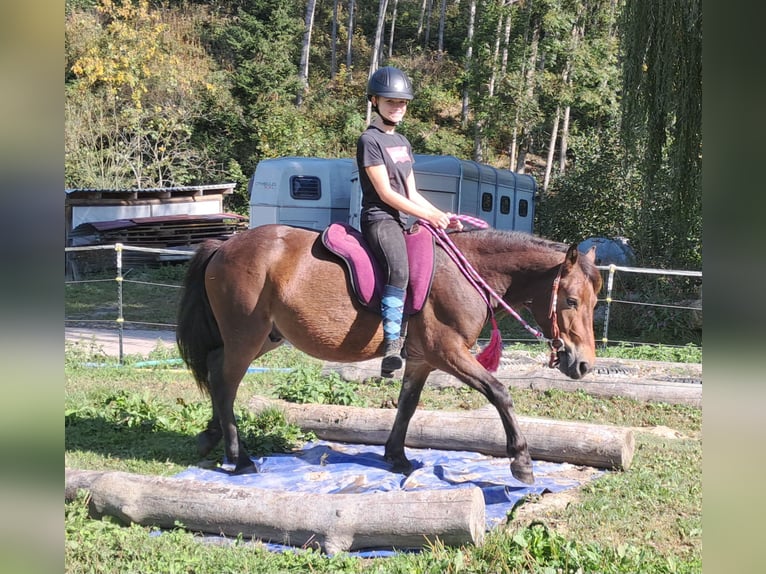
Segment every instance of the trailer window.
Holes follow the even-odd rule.
[[[527,200],[522,198],[519,202],[518,211],[518,215],[521,217],[527,217],[528,215],[529,209],[529,205]]]
[[[510,213],[511,209],[511,201],[509,196],[501,196],[500,207],[500,213],[506,215]]]
[[[290,194],[293,199],[308,200],[317,200],[321,198],[321,182],[318,176],[292,176],[290,179]]]
[[[482,194],[481,205],[482,211],[491,212],[493,208],[493,198],[492,194],[486,192]]]

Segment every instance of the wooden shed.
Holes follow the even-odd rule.
[[[233,194],[235,183],[136,189],[65,189],[65,245],[69,247],[120,243],[133,246],[194,250],[195,245],[208,238],[225,239],[240,230],[247,229],[248,217],[224,212],[223,206],[224,196]],[[133,254],[137,261],[157,261],[163,258],[150,254]]]

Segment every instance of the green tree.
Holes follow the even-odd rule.
[[[698,268],[701,262],[701,178],[702,156],[701,107],[702,97],[702,8],[700,0],[689,0],[674,2],[646,2],[639,0],[628,0],[624,9],[623,30],[623,112],[622,133],[629,148],[641,158],[644,177],[644,190],[641,208],[641,250],[663,259],[676,266]]]
[[[628,163],[616,124],[572,134],[571,149],[575,159],[568,172],[554,180],[548,193],[543,195],[535,214],[537,232],[546,237],[568,243],[576,243],[593,236],[634,238],[637,232],[637,217],[641,190],[640,173]]]
[[[207,56],[192,45],[182,46],[177,38],[187,32],[181,20],[163,21],[162,14],[151,9],[147,0],[101,0],[94,11],[79,12],[73,9],[68,18],[72,24],[68,29],[69,80],[66,91],[66,185],[84,187],[148,187],[186,184],[197,181],[213,169],[203,151],[192,145],[194,124],[206,111],[194,105],[201,100],[196,94],[215,91],[216,87],[208,81],[209,70]],[[79,30],[89,31],[86,44],[71,36]]]

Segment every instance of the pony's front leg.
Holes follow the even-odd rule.
[[[505,386],[483,367],[478,362],[466,349],[448,364],[444,365],[443,370],[457,377],[463,382],[482,393],[497,410],[501,419],[507,438],[506,450],[510,461],[511,474],[518,480],[527,484],[534,484],[534,477],[531,457],[529,453],[527,441],[522,432],[516,416],[512,399]]]
[[[404,444],[409,423],[417,407],[423,387],[428,376],[433,369],[424,363],[417,364],[413,361],[408,360],[405,367],[405,371],[397,405],[397,412],[393,427],[385,446],[385,459],[392,464],[392,471],[409,475],[413,469],[412,465],[406,457],[404,450]]]

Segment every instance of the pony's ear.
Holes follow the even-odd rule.
[[[577,244],[571,244],[565,256],[564,263],[564,267],[567,271],[577,264],[578,256],[579,258],[580,253],[578,249]]]
[[[584,255],[591,263],[595,264],[596,256],[596,247],[594,244]]]

